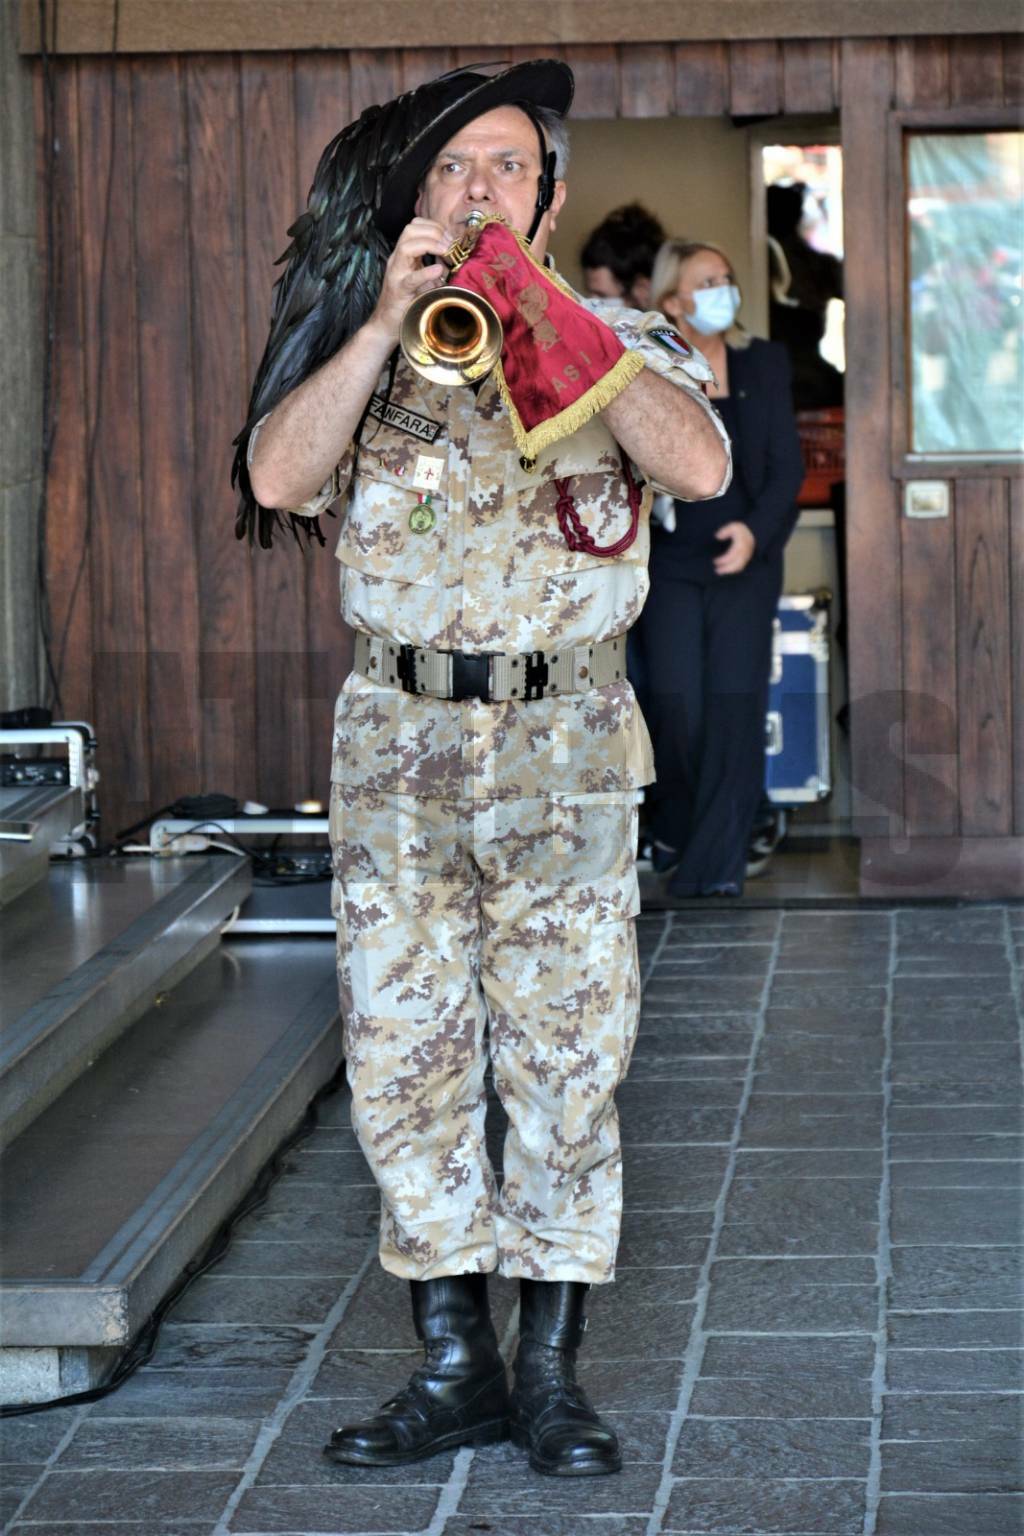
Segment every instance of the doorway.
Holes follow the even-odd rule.
[[[583,285],[578,255],[590,231],[614,208],[636,200],[658,217],[670,236],[709,240],[729,252],[743,296],[742,321],[755,336],[770,335],[770,292],[767,247],[766,186],[775,180],[805,181],[811,189],[808,212],[814,239],[839,260],[842,256],[842,158],[836,117],[775,117],[753,124],[738,124],[726,117],[584,120],[573,125],[570,194],[551,244],[560,269],[577,286]],[[748,882],[743,900],[766,902],[856,898],[859,856],[851,832],[848,744],[843,710],[846,700],[842,590],[842,523],[820,477],[817,492],[808,499],[787,550],[786,592],[833,594],[828,623],[830,646],[828,719],[831,787],[826,799],[805,801],[788,815],[788,836],[764,878]],[[815,424],[820,459],[829,447],[842,472],[843,434],[840,403],[839,423]],[[826,364],[843,368],[841,302],[829,314]],[[660,884],[644,879],[646,903],[656,904]]]

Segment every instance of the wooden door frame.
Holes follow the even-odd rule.
[[[853,817],[861,842],[861,891],[870,895],[993,899],[1024,896],[1024,790],[1016,781],[987,826],[988,802],[976,803],[961,781],[965,766],[976,776],[985,762],[967,621],[978,617],[949,558],[964,532],[951,518],[930,525],[936,537],[925,544],[925,525],[903,518],[901,491],[909,466],[894,456],[894,393],[902,372],[904,284],[901,142],[905,124],[1005,124],[1010,108],[967,109],[941,105],[911,112],[897,109],[893,56],[887,39],[851,40],[841,46],[841,105],[847,281],[847,540],[850,625],[849,640]],[[1022,551],[1021,481],[1010,487],[1013,508],[1007,541],[1002,488],[1012,464],[970,464],[956,477],[951,465],[915,459],[909,476],[948,479],[967,529],[992,531],[991,548],[1004,553],[1015,585],[1005,609],[1020,616],[1024,577],[1012,573]],[[1022,771],[1018,755],[1024,746],[1024,650],[1018,622],[1012,634],[996,634],[1001,668],[1009,653],[1015,750],[1009,720],[992,715],[995,742]],[[934,590],[935,613],[903,612],[907,581],[904,561],[913,561],[913,583]],[[922,658],[920,628],[925,617],[945,649],[937,672]],[[907,695],[909,675],[941,678],[943,699]],[[994,779],[1009,775],[1006,760],[996,764]],[[930,779],[938,793],[921,794]],[[877,231],[889,230],[879,249]]]

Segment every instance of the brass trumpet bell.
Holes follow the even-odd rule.
[[[404,356],[414,370],[429,381],[449,386],[472,384],[485,377],[494,367],[500,356],[503,343],[503,329],[498,314],[488,301],[470,290],[452,284],[428,291],[411,302],[403,317],[399,342]]]

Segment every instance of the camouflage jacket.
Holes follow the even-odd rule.
[[[522,467],[496,385],[488,379],[476,390],[427,384],[400,358],[387,404],[383,374],[356,452],[349,450],[322,491],[297,511],[312,516],[345,497],[338,546],[342,616],[353,628],[427,648],[517,652],[558,650],[624,633],[637,620],[648,591],[650,484],[644,486],[639,533],[626,552],[612,559],[569,549],[555,517],[555,479],[568,476],[577,511],[599,546],[614,543],[629,529],[630,511],[621,451],[600,415],[542,453],[530,472]],[[471,798],[614,792],[636,788],[654,779],[649,738],[631,688],[625,681],[583,695],[486,705],[413,697],[352,673],[337,702],[332,779],[390,792]],[[652,369],[693,394],[729,441],[701,386],[713,376],[699,353],[684,358],[647,334],[667,322],[610,301],[585,301]]]

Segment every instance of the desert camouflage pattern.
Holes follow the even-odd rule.
[[[568,549],[555,517],[555,478],[570,477],[577,510],[599,545],[612,544],[628,530],[630,514],[621,452],[600,414],[569,438],[543,452],[530,472],[522,467],[497,387],[489,379],[477,390],[431,385],[399,360],[388,408],[373,406],[356,456],[349,451],[319,495],[297,511],[315,513],[345,495],[338,546],[342,615],[355,629],[427,648],[527,652],[592,643],[626,632],[637,619],[648,591],[650,485],[645,487],[638,538],[622,556],[610,559]],[[636,789],[653,780],[653,759],[645,725],[628,683],[614,684],[589,695],[472,708],[404,694],[352,673],[337,703],[332,779],[400,793],[508,797]],[[663,316],[596,299],[585,303],[655,370],[689,392],[708,412],[728,449],[724,427],[701,389],[714,375],[697,352],[684,361],[648,337],[648,330],[666,324]],[[409,525],[428,494],[434,523],[426,532]],[[382,375],[376,399],[383,401],[387,379]],[[718,494],[729,484],[730,465]]]
[[[356,457],[349,453],[335,474],[339,493],[350,491],[336,550],[341,569],[341,612],[351,626],[426,648],[525,652],[594,642],[627,631],[637,619],[648,591],[650,486],[645,489],[640,533],[630,548],[615,560],[568,548],[555,517],[556,478],[569,477],[578,513],[599,546],[613,543],[628,531],[630,516],[621,452],[600,414],[540,455],[532,471],[523,468],[496,384],[489,378],[477,390],[429,385],[401,360],[397,368],[386,422],[370,415]],[[696,354],[685,367],[639,331],[640,313],[604,303],[601,318],[620,316],[615,328],[623,342],[699,400],[725,436],[719,419],[700,389],[711,373]],[[409,520],[424,494],[430,494],[434,523],[427,532],[415,531]],[[434,443],[414,433],[440,426]]]
[[[336,702],[331,778],[334,783],[356,784],[376,792],[474,799],[546,797],[553,793],[631,793],[654,778],[653,759],[648,733],[631,687],[626,681],[572,697],[487,704],[414,697],[352,673]]]
[[[390,1272],[412,1279],[495,1269],[509,1276],[602,1283],[613,1279],[621,1212],[621,1158],[614,1090],[626,1072],[640,1014],[634,919],[639,906],[635,866],[635,797],[616,793],[528,798],[437,798],[380,793],[355,784],[332,786],[331,820],[340,989],[354,1128],[382,1193],[380,1260]],[[484,1146],[486,1034],[496,1089],[509,1116],[500,1193]]]
[[[614,1092],[628,1064],[640,1009],[633,919],[639,907],[634,862],[637,789],[654,778],[650,741],[631,688],[625,681],[586,694],[493,705],[415,697],[353,673],[336,701],[331,821],[340,987],[355,1129],[382,1194],[381,1259],[386,1269],[410,1279],[497,1268],[507,1275],[602,1282],[613,1276],[621,1206],[621,1165]],[[621,453],[600,415],[524,469],[496,386],[448,389],[426,383],[400,360],[387,404],[383,376],[356,454],[349,451],[307,513],[344,497],[338,549],[343,617],[364,632],[426,648],[526,652],[589,644],[629,630],[647,597],[650,487],[645,488],[638,538],[614,560],[568,549],[555,518],[555,478],[570,477],[577,510],[599,544],[613,543],[628,529],[630,514]],[[644,334],[644,326],[665,321],[608,302],[591,305],[649,365],[692,393],[723,430],[700,389],[711,373],[696,353],[683,364]],[[484,1146],[484,1076],[487,1025],[495,1082],[510,1119],[500,1195]]]

